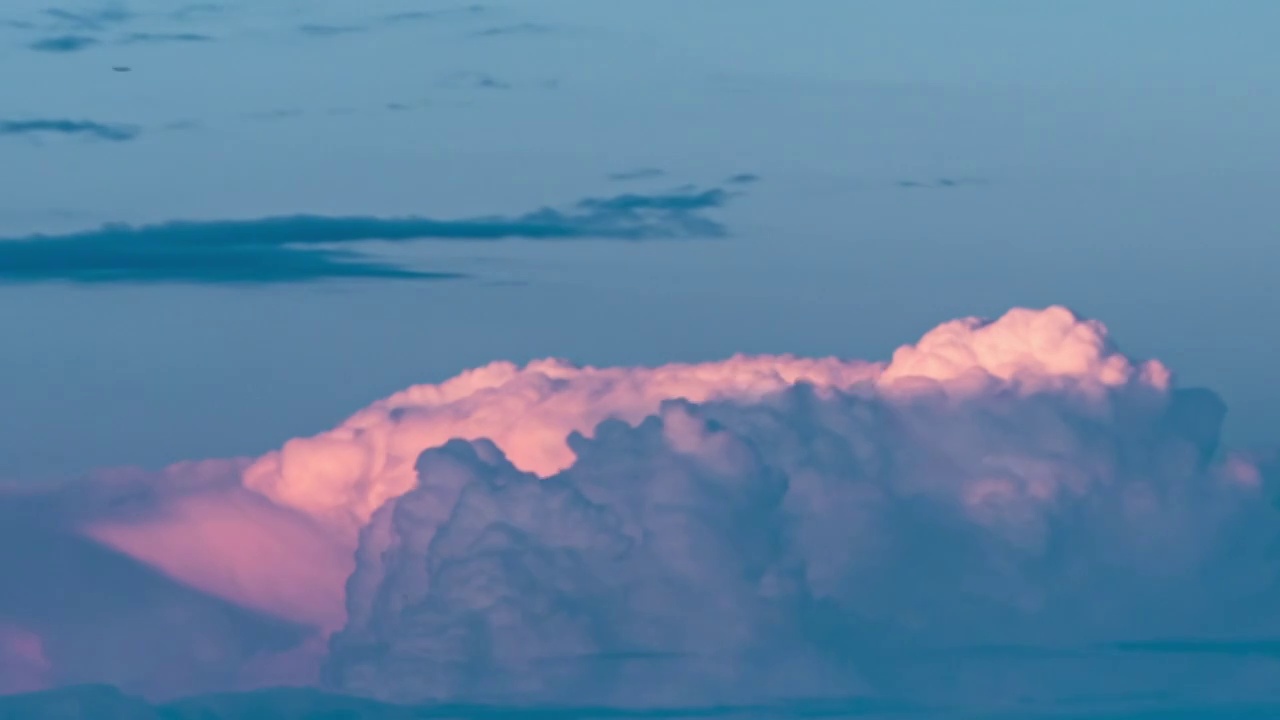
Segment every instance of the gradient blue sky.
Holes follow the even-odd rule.
[[[656,363],[766,350],[879,358],[946,318],[1061,302],[1107,323],[1131,355],[1160,357],[1188,383],[1211,385],[1229,402],[1229,438],[1237,444],[1275,441],[1280,427],[1278,292],[1275,287],[1280,97],[1280,4],[1265,0],[1072,2],[547,0],[466,6],[403,0],[226,2],[183,14],[160,0],[56,6],[75,11],[129,10],[131,20],[78,29],[48,14],[47,0],[8,0],[0,12],[0,121],[70,120],[136,127],[136,139],[115,142],[62,133],[0,133],[0,238],[66,232],[114,222],[250,218],[298,213],[456,217],[508,215],[624,191],[661,192],[690,182],[710,187],[739,172],[762,177],[715,216],[731,230],[729,239],[644,243],[425,243],[381,249],[423,269],[471,273],[473,279],[445,282],[334,281],[278,287],[0,283],[0,478],[41,479],[102,466],[257,453],[327,427],[378,396],[494,359],[556,355],[592,363]],[[74,52],[37,51],[35,43],[68,36],[94,37],[98,43]],[[396,12],[453,9],[429,20],[386,22]],[[609,174],[658,167],[666,174],[618,183]],[[207,34],[208,41],[156,41],[160,34]],[[940,179],[971,180],[952,187],[901,187]]]

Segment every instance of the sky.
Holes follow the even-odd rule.
[[[731,236],[710,242],[418,243],[397,251],[421,270],[470,274],[452,282],[334,281],[272,285],[2,283],[0,371],[7,380],[0,474],[17,478],[81,473],[90,467],[262,452],[284,437],[321,430],[373,397],[492,359],[564,355],[586,363],[709,359],[744,350],[880,357],[901,340],[952,316],[999,313],[1011,306],[1062,303],[1112,324],[1136,354],[1166,358],[1189,382],[1212,385],[1231,400],[1230,434],[1244,442],[1265,442],[1278,421],[1271,363],[1280,337],[1253,326],[1278,308],[1268,268],[1274,265],[1275,125],[1280,86],[1271,72],[1278,52],[1265,31],[1280,11],[1268,2],[1169,2],[1156,15],[1143,3],[1084,2],[1049,8],[1016,3],[813,2],[801,13],[788,3],[553,2],[502,4],[280,2],[172,8],[143,2],[57,6],[23,0],[6,4],[0,60],[5,122],[76,121],[137,129],[131,140],[115,141],[75,132],[0,133],[7,187],[0,199],[0,238],[86,230],[103,224],[245,219],[302,214],[462,218],[567,206],[583,198],[716,184],[740,172],[760,176],[716,214]],[[92,36],[97,44],[70,53],[32,50],[41,39]],[[52,7],[103,15],[88,28],[47,14]],[[142,34],[208,36],[209,40],[127,41]],[[639,168],[663,172],[629,181],[608,180]],[[960,181],[955,187],[901,187],[941,179]],[[307,33],[309,26],[361,29],[343,33]],[[426,8],[438,16],[387,21]]]
[[[495,362],[555,357],[577,365],[629,368],[718,361],[739,353],[890,360],[896,348],[957,317],[1001,318],[1010,308],[1062,306],[1102,322],[1134,366],[1157,357],[1180,388],[1210,387],[1227,407],[1223,442],[1243,452],[1273,448],[1280,434],[1279,336],[1268,319],[1280,312],[1274,197],[1280,192],[1280,91],[1279,5],[1263,0],[1058,3],[1003,1],[564,0],[468,2],[293,0],[207,2],[7,0],[0,14],[0,407],[0,483],[37,490],[120,466],[171,477],[171,463],[241,456],[262,464],[294,440],[328,432],[377,399]],[[305,522],[281,547],[337,547],[339,555],[379,544],[350,528],[309,546]],[[246,598],[205,577],[203,611],[224,618]],[[325,613],[262,600],[257,610],[316,623]],[[550,476],[569,467],[531,468],[502,440],[493,438],[519,470]],[[260,486],[265,498],[306,515],[316,508]],[[96,538],[136,559],[135,534]],[[458,472],[469,479],[494,462],[482,451]],[[172,574],[174,558],[143,558],[143,564]],[[1047,378],[1069,372],[1051,363],[1034,367]],[[984,359],[975,366],[1012,383]],[[411,472],[389,497],[411,489]]]

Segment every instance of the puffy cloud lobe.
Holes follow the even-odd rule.
[[[921,378],[942,382],[982,383],[992,381],[1011,382],[1032,390],[1069,386],[1079,392],[1095,395],[1103,390],[1128,384],[1136,378],[1157,391],[1167,389],[1171,379],[1168,370],[1153,360],[1135,368],[1130,360],[1116,350],[1108,338],[1105,326],[1096,320],[1078,319],[1068,308],[1052,307],[1045,310],[1013,309],[995,323],[969,318],[947,322],[930,331],[916,345],[899,348],[881,378],[886,381]]]

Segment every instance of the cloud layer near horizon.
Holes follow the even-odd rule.
[[[518,215],[442,220],[416,216],[398,217],[294,215],[243,220],[175,221],[149,225],[107,224],[95,229],[58,235],[35,235],[18,238],[0,238],[0,282],[148,283],[153,282],[208,283],[288,283],[340,278],[443,279],[462,277],[458,273],[426,271],[405,267],[391,260],[375,260],[349,247],[370,240],[396,241],[439,240],[479,242],[511,239],[548,240],[597,239],[632,241],[725,236],[727,228],[704,213],[722,207],[733,195],[719,187],[704,190],[692,189],[652,194],[626,194],[581,200],[567,209],[543,208]],[[44,123],[36,127],[23,124],[24,131],[97,132],[91,128]]]
[[[1053,308],[943,324],[884,363],[760,356],[654,368],[582,368],[560,361],[489,365],[438,385],[415,386],[369,407],[326,434],[293,440],[261,459],[176,466],[160,476],[118,474],[40,500],[40,517],[226,603],[318,629],[292,649],[226,651],[222,658],[255,657],[261,676],[304,678],[323,662],[327,687],[393,700],[704,704],[854,694],[945,703],[1030,698],[1048,702],[1071,695],[1255,696],[1280,685],[1275,659],[1116,643],[1186,639],[1256,640],[1280,634],[1274,546],[1280,519],[1272,483],[1259,463],[1216,447],[1225,408],[1209,391],[1177,388],[1162,364],[1133,361],[1118,352],[1101,324]],[[84,645],[32,652],[45,626],[20,613],[6,619],[10,666],[27,659],[26,682],[60,683]],[[139,691],[164,695],[164,677],[132,684]]]

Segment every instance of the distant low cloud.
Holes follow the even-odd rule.
[[[256,112],[246,114],[246,118],[251,120],[268,121],[280,120],[299,117],[304,114],[303,110],[296,108],[281,108],[273,110]]]
[[[241,220],[175,221],[141,226],[110,224],[82,232],[0,239],[0,282],[68,281],[86,283],[284,283],[336,278],[445,279],[463,277],[457,273],[421,271],[334,246],[372,240],[393,241],[434,240],[464,241],[606,239],[629,241],[726,236],[726,227],[704,214],[725,204],[732,195],[719,187],[706,190],[651,195],[629,194],[581,200],[568,209],[545,208],[514,216],[486,216],[447,221],[416,216],[388,218],[300,215]]]
[[[188,43],[210,42],[214,40],[212,36],[200,33],[183,32],[179,33],[163,33],[140,32],[128,34],[119,41],[124,44]]]
[[[32,120],[0,120],[0,136],[14,136],[47,134],[76,135],[114,142],[122,142],[135,139],[140,133],[140,129],[132,126],[107,124],[91,121],[63,119],[34,119]]]
[[[302,34],[314,37],[328,37],[361,33],[367,31],[367,27],[355,25],[302,24],[296,28]]]
[[[609,180],[620,181],[627,181],[657,178],[666,175],[665,171],[659,168],[649,167],[644,167],[631,170],[612,173],[607,176]]]
[[[297,26],[298,32],[313,37],[333,37],[368,32],[382,27],[414,23],[440,21],[463,16],[474,16],[487,12],[483,5],[471,5],[462,7],[433,10],[423,10],[399,12],[381,16],[362,23],[340,24],[316,23],[308,23]]]
[[[515,24],[491,27],[472,33],[477,37],[491,37],[513,35],[539,35],[554,32],[554,27],[538,23],[524,22]]]
[[[989,184],[987,180],[979,178],[947,178],[943,177],[930,181],[902,180],[897,182],[897,186],[906,189],[942,189],[966,186],[984,185]]]
[[[30,44],[29,48],[35,51],[50,53],[69,53],[81,51],[100,43],[97,39],[89,36],[81,35],[63,35],[40,39]]]
[[[726,180],[727,183],[741,185],[752,184],[760,181],[762,179],[759,175],[752,173],[741,173],[732,176]]]
[[[487,73],[477,72],[460,72],[449,76],[440,83],[444,86],[451,88],[467,87],[496,90],[507,90],[513,87],[510,83]]]
[[[462,16],[479,16],[488,12],[488,8],[480,4],[471,4],[471,5],[433,10],[423,10],[399,12],[387,15],[382,18],[383,22],[390,24],[437,20]]]

